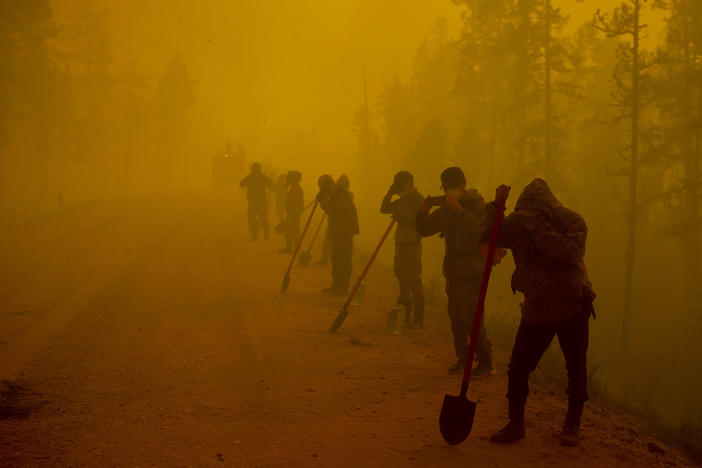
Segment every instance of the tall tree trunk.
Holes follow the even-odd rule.
[[[545,105],[544,166],[544,174],[547,181],[551,182],[552,172],[552,76],[552,42],[551,31],[552,27],[551,8],[551,0],[546,0],[545,5],[545,39],[544,55],[545,63],[544,67],[545,71],[544,85],[545,99]]]
[[[7,179],[6,175],[7,171],[7,165],[5,147],[2,141],[0,141],[0,226],[1,226],[8,221],[7,185]]]
[[[60,173],[59,204],[62,209],[65,200],[66,194],[65,195],[66,185],[66,170],[67,148],[67,126],[63,125],[61,132],[61,150]]]
[[[631,158],[629,170],[629,197],[627,221],[628,237],[625,255],[625,274],[624,305],[622,329],[622,355],[625,360],[629,358],[630,344],[630,334],[633,284],[636,253],[638,214],[638,153],[639,149],[640,73],[639,41],[640,25],[639,21],[640,15],[640,0],[634,0],[634,15],[632,27],[633,34],[632,55],[632,67],[631,72],[632,78],[631,109]]]
[[[683,28],[684,57],[683,84],[684,128],[684,145],[685,191],[684,243],[685,247],[685,282],[687,303],[689,312],[694,314],[695,302],[695,297],[698,293],[699,269],[699,235],[698,218],[699,214],[698,163],[693,141],[694,136],[693,113],[692,107],[693,103],[691,80],[692,76],[689,21],[688,12],[684,10],[682,20],[684,21]]]

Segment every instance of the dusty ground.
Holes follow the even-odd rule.
[[[640,422],[592,403],[585,413],[580,447],[562,448],[557,439],[565,407],[564,393],[536,375],[527,412],[527,439],[508,448],[488,443],[488,434],[505,424],[505,356],[499,353],[498,376],[474,381],[468,395],[479,404],[472,435],[461,446],[447,447],[438,432],[438,416],[444,393],[457,393],[460,378],[445,374],[451,360],[450,337],[442,310],[429,310],[425,330],[411,330],[399,336],[385,334],[387,311],[395,296],[390,271],[379,267],[360,310],[353,310],[337,335],[327,331],[343,300],[318,293],[328,282],[328,268],[317,265],[295,269],[288,294],[279,295],[280,282],[288,257],[276,252],[281,241],[249,242],[242,209],[229,208],[222,195],[181,196],[164,199],[140,199],[74,210],[67,215],[0,232],[0,466],[579,466],[651,466],[685,464],[685,459],[647,434]]]

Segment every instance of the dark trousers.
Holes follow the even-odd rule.
[[[251,235],[253,239],[258,239],[259,232],[262,228],[264,234],[264,238],[268,239],[269,227],[268,212],[266,204],[256,203],[249,203],[248,208],[248,222]]]
[[[446,291],[448,298],[448,309],[454,341],[454,346],[457,357],[461,359],[466,359],[469,337],[471,336],[480,286],[480,278],[476,281],[450,279],[446,280]],[[480,364],[492,366],[491,344],[487,337],[483,319],[480,323],[475,359]]]
[[[547,349],[556,334],[565,358],[568,377],[568,385],[567,394],[572,402],[584,402],[588,400],[587,385],[586,357],[589,337],[589,318],[590,314],[586,312],[581,313],[561,324],[554,326],[546,326],[533,323],[522,320],[517,333],[509,366],[508,375],[509,379],[507,396],[511,403],[524,406],[529,392],[528,380],[530,373],[535,370],[543,354]]]
[[[395,253],[393,265],[395,275],[398,280],[400,291],[397,301],[398,304],[408,305],[414,303],[424,303],[424,299],[422,277],[422,248],[421,243],[395,243]]]
[[[331,243],[330,234],[328,225],[324,235],[322,246],[322,253],[321,262],[326,264],[329,260],[331,249]]]
[[[331,239],[331,251],[332,273],[333,282],[332,283],[332,288],[339,291],[347,292],[350,283],[352,270],[352,262],[353,240],[353,236],[339,236]]]
[[[285,224],[286,250],[293,251],[295,250],[300,239],[300,220],[299,216],[297,217],[288,215]]]

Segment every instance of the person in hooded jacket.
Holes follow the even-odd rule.
[[[586,361],[590,315],[594,316],[593,302],[595,295],[589,280],[583,258],[585,253],[587,229],[584,219],[576,212],[563,206],[556,198],[545,181],[537,178],[524,188],[515,206],[515,211],[505,218],[499,231],[498,246],[511,250],[516,266],[511,282],[513,292],[523,292],[522,317],[513,347],[508,373],[509,424],[491,436],[491,442],[512,443],[524,437],[524,409],[529,391],[528,379],[556,334],[565,359],[568,377],[568,409],[561,435],[561,444],[568,446],[578,445],[580,421],[584,403],[588,398],[586,384]],[[496,213],[496,201],[487,205],[487,226],[492,226]],[[505,198],[510,190],[506,185],[497,188],[496,199]],[[489,239],[489,229],[483,233],[483,240]]]
[[[474,189],[468,190],[465,175],[459,167],[450,167],[443,171],[440,178],[446,196],[435,202],[429,196],[421,205],[416,219],[417,231],[421,236],[426,237],[440,233],[445,242],[445,254],[443,264],[443,272],[446,282],[446,292],[448,299],[448,309],[454,341],[454,348],[457,358],[456,363],[449,367],[449,373],[463,372],[467,357],[468,342],[472,329],[485,261],[481,253],[479,242],[484,228],[485,216],[485,204],[481,195]],[[494,375],[491,346],[483,321],[481,321],[476,349],[477,366],[473,371],[473,375]],[[430,212],[435,203],[440,203],[439,208]]]

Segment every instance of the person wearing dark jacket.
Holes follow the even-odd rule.
[[[291,253],[295,250],[300,239],[300,217],[304,209],[304,194],[300,185],[301,179],[301,173],[298,171],[289,171],[286,178],[286,183],[289,187],[285,199],[285,211],[286,217],[284,223],[284,232],[286,239],[286,247],[282,252]]]
[[[284,174],[279,175],[272,187],[272,191],[274,194],[274,201],[275,213],[279,223],[283,222],[286,218],[286,201],[289,183],[288,184],[289,172]]]
[[[588,398],[586,384],[586,359],[590,316],[595,314],[592,304],[595,297],[583,259],[586,245],[587,227],[581,215],[559,203],[544,180],[536,178],[523,190],[512,213],[504,219],[498,236],[498,246],[511,250],[516,266],[511,283],[513,292],[520,291],[524,296],[521,322],[516,336],[508,371],[509,424],[491,436],[491,442],[508,443],[524,438],[524,409],[529,391],[528,380],[530,373],[535,370],[540,359],[556,335],[565,358],[568,377],[569,404],[561,438],[562,445],[573,446],[578,445],[580,420],[584,403]],[[491,202],[487,207],[488,227],[496,216],[496,202]],[[501,185],[497,190],[497,199],[506,198],[509,188]],[[490,237],[487,231],[483,235],[484,240]]]
[[[357,213],[352,194],[348,190],[348,179],[343,175],[338,182],[334,182],[331,176],[325,175],[320,177],[318,183],[320,190],[317,196],[318,201],[328,217],[329,234],[331,243],[332,285],[323,291],[338,296],[343,296],[347,294],[351,278],[352,268],[353,237],[359,233]]]
[[[449,167],[441,173],[441,181],[445,196],[435,201],[429,196],[422,204],[417,215],[417,231],[423,238],[439,233],[445,242],[445,254],[443,264],[443,271],[446,282],[446,293],[448,297],[448,308],[457,362],[449,368],[449,372],[454,373],[462,371],[466,363],[468,340],[471,334],[484,265],[479,243],[485,220],[485,206],[482,196],[474,189],[467,190],[465,175],[459,167]],[[476,352],[477,367],[473,371],[473,375],[493,374],[491,344],[487,337],[485,326],[481,320]],[[438,203],[440,207],[430,213],[431,208]]]
[[[414,186],[414,179],[411,173],[404,171],[400,171],[394,176],[394,181],[382,201],[380,211],[385,214],[391,214],[397,225],[395,236],[395,253],[393,265],[395,274],[398,280],[400,292],[397,302],[405,308],[405,322],[409,324],[413,311],[414,313],[412,324],[419,328],[423,325],[424,307],[424,296],[422,278],[422,255],[421,236],[417,233],[416,217],[424,198]],[[391,200],[397,194],[397,199]]]
[[[267,189],[271,187],[271,182],[270,178],[261,172],[261,164],[257,162],[252,164],[251,173],[240,182],[240,187],[247,187],[248,213],[248,219],[249,227],[253,240],[258,240],[259,230],[263,229],[264,240],[268,240],[269,229],[268,210]]]

